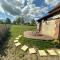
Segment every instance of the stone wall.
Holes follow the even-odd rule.
[[[53,37],[55,39],[57,39],[59,34],[59,25],[60,19],[53,19],[55,20],[51,20],[43,22],[42,25],[41,33],[45,35],[47,35]]]

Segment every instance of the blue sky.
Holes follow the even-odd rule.
[[[36,0],[32,3],[37,4],[35,5],[40,7],[43,6],[47,6],[47,3],[46,5],[45,0]]]
[[[0,0],[0,19],[4,19],[8,17],[9,18],[12,20],[14,20],[16,16],[22,16],[26,19],[25,20],[29,20],[33,19],[33,18],[37,20],[38,19],[48,14],[48,10],[49,11],[55,7],[60,1],[60,0]],[[28,16],[28,19],[27,18]]]

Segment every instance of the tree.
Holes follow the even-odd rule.
[[[7,17],[5,23],[7,24],[11,24],[11,20],[8,18]]]
[[[16,24],[20,24],[21,20],[20,21],[20,17],[16,17]]]
[[[23,17],[21,17],[21,24],[24,24],[25,22]]]
[[[0,24],[3,24],[3,22],[4,21],[0,20]]]
[[[34,19],[32,21],[31,19],[31,24],[32,26],[36,25],[36,23]]]
[[[24,20],[23,17],[16,17],[16,24],[24,24]]]
[[[16,24],[16,21],[14,19],[13,24]]]

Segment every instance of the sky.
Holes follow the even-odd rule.
[[[53,9],[56,5],[60,3],[60,0],[0,0],[0,19],[4,19],[9,18],[12,20],[13,20],[17,17],[15,16],[22,16],[25,20],[29,21],[28,20],[34,19],[37,20],[42,17],[48,14],[49,11]]]

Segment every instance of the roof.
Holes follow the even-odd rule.
[[[57,5],[56,7],[49,12],[47,16],[45,16],[38,20],[38,22],[41,22],[41,20],[46,20],[51,17],[60,13],[60,5]]]

